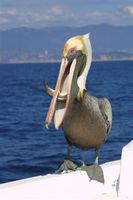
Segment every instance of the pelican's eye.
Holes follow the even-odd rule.
[[[77,50],[76,47],[71,47],[73,48],[70,48],[67,54],[67,56],[66,56],[69,61],[72,61],[76,55]]]
[[[69,55],[74,55],[75,54],[77,49],[75,48],[77,47],[73,47],[69,49],[68,54]]]

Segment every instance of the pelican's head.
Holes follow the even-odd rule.
[[[89,69],[91,64],[92,56],[92,51],[90,42],[89,37],[89,33],[84,35],[79,35],[71,38],[65,43],[63,51],[63,57],[66,58],[73,58],[81,59],[81,57],[78,58],[79,55],[82,55],[84,58],[84,63],[82,60],[81,67],[81,72],[77,78],[77,80],[78,86],[80,91],[83,91],[86,87],[86,80]]]
[[[58,78],[56,85],[55,90],[50,89],[46,91],[48,92],[51,91],[52,100],[48,111],[45,123],[46,123],[46,127],[48,127],[52,119],[52,118],[54,114],[54,120],[55,128],[59,128],[61,125],[64,119],[67,110],[71,108],[72,103],[76,98],[80,101],[83,97],[83,92],[86,87],[85,85],[88,72],[91,64],[92,54],[91,45],[89,39],[89,34],[84,34],[86,35],[79,35],[71,38],[66,42],[64,46],[61,64],[60,70]]]

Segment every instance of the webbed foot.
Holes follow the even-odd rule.
[[[64,160],[64,162],[60,165],[58,170],[56,171],[57,175],[59,173],[66,172],[66,173],[70,171],[75,171],[77,169],[77,165],[70,160]]]
[[[95,180],[99,182],[104,183],[104,176],[103,171],[101,167],[102,166],[97,165],[99,164],[94,164],[89,166],[85,164],[83,164],[82,168],[81,166],[81,170],[82,170],[86,171],[90,179],[91,180]]]

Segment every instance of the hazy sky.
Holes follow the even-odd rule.
[[[133,25],[133,0],[0,0],[0,29],[6,29],[21,26],[34,27],[57,26],[61,25],[68,26],[82,26],[90,24],[97,24],[104,23],[116,25]]]

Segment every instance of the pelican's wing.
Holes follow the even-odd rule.
[[[103,99],[98,99],[98,102],[101,113],[103,117],[104,118],[107,125],[107,134],[108,134],[112,126],[112,110],[111,105],[108,99],[106,98],[101,98]]]

